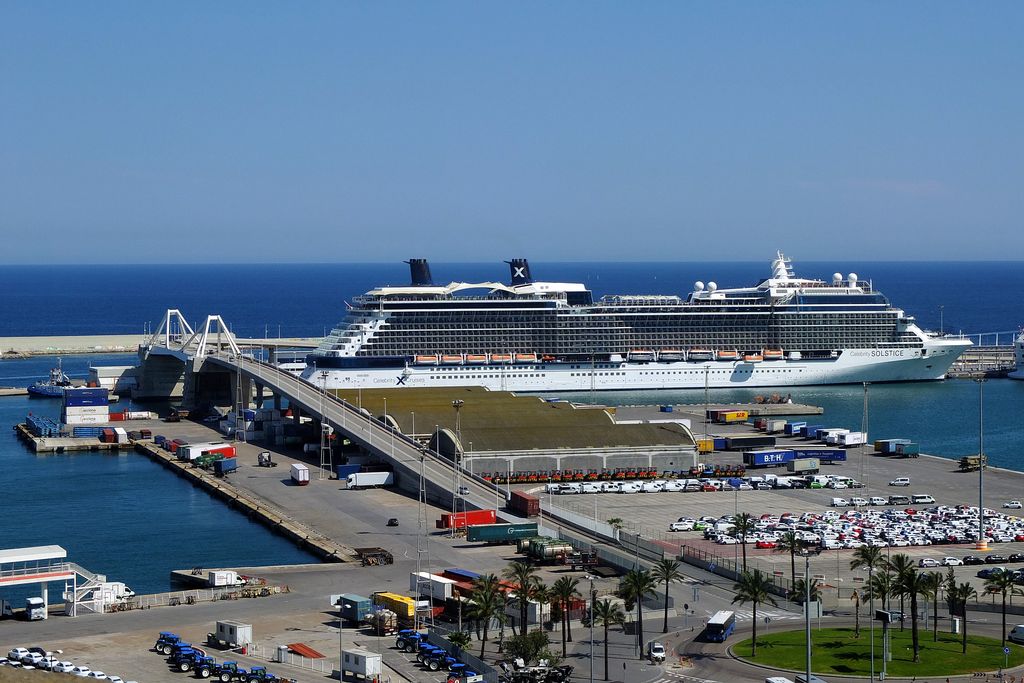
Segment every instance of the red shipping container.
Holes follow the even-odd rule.
[[[107,415],[110,422],[116,421],[125,421],[125,416],[123,412],[119,413],[111,412]]]
[[[444,514],[437,524],[437,528],[446,529],[452,528],[459,529],[463,529],[470,525],[487,524],[491,524],[496,522],[496,510],[487,510],[474,510],[451,514],[452,513]]]
[[[509,505],[512,510],[521,516],[528,517],[536,516],[540,514],[540,498],[521,491],[512,491],[510,497],[510,501]]]
[[[227,458],[236,458],[236,450],[234,446],[229,445],[206,451],[206,454],[220,454]]]

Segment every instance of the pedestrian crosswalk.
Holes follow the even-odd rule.
[[[716,681],[676,672],[665,672],[665,676],[650,683],[719,683]]]

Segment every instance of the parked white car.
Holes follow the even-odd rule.
[[[1012,500],[1003,504],[1002,508],[1013,509],[1022,509],[1022,504],[1020,500]]]
[[[941,563],[944,566],[950,567],[955,566],[963,566],[963,560],[959,558],[953,557],[944,557]]]
[[[90,668],[83,666],[75,666],[70,673],[76,676],[83,677],[88,677],[91,672]]]
[[[906,477],[899,477],[890,481],[888,485],[898,487],[909,487],[911,484],[910,478]]]
[[[922,568],[932,568],[940,566],[940,562],[932,558],[925,557],[920,559],[917,565]]]

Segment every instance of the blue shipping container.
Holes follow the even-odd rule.
[[[340,480],[346,479],[351,474],[359,473],[361,470],[361,465],[357,464],[347,464],[345,465],[339,465],[335,467],[337,478]]]
[[[354,594],[343,594],[339,596],[337,604],[342,619],[354,623],[359,623],[363,622],[372,610],[372,603],[370,599],[366,597]]]
[[[796,459],[811,458],[817,458],[822,462],[845,462],[847,459],[847,453],[844,449],[838,448],[798,448],[793,450]]]
[[[63,403],[64,407],[81,407],[86,406],[90,407],[95,406],[108,406],[109,403],[106,397],[85,397],[79,398],[66,398]]]
[[[660,412],[667,413],[673,412],[675,408],[671,405],[662,405],[660,408]]]
[[[449,568],[444,570],[444,572],[461,578],[467,582],[471,582],[481,576],[480,574],[472,571],[458,568]]]
[[[217,476],[223,476],[228,473],[237,470],[237,461],[233,458],[227,458],[225,459],[214,461],[214,471]]]
[[[103,427],[73,427],[73,436],[77,438],[92,438],[101,436]]]
[[[806,422],[787,422],[784,428],[784,433],[788,435],[792,435],[800,433],[801,428],[806,426]]]
[[[721,450],[725,450],[727,446],[727,442],[726,438],[713,438],[713,448],[717,451]]]
[[[800,432],[800,436],[804,438],[814,438],[818,430],[824,428],[822,425],[808,425],[801,428]]]
[[[747,451],[743,453],[743,458],[744,464],[748,467],[758,467],[781,466],[792,461],[796,458],[794,451],[785,449],[780,450]]]
[[[108,390],[104,388],[94,388],[90,387],[84,388],[72,388],[66,388],[64,394],[65,396],[84,397],[108,397]]]

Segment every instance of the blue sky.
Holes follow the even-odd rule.
[[[1020,3],[741,2],[275,3],[267,2],[81,3],[8,0],[0,6],[0,229],[5,238],[0,262],[245,261],[394,261],[414,255],[441,261],[490,261],[516,254],[540,260],[766,260],[779,248],[802,260],[1023,258],[1024,183],[1024,6]]]

